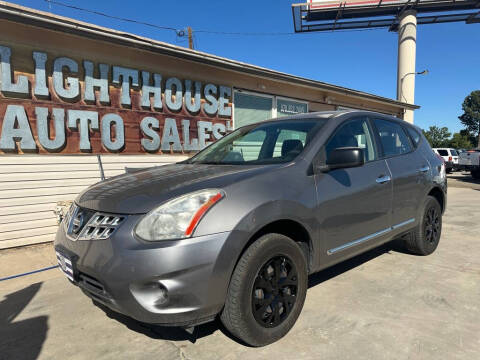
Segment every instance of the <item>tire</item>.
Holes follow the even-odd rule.
[[[477,169],[473,170],[472,168],[471,172],[471,176],[475,179],[480,179],[480,169]]]
[[[307,289],[308,276],[305,256],[299,245],[289,238],[280,234],[271,233],[264,235],[248,247],[238,262],[232,276],[227,295],[225,306],[220,317],[222,322],[230,333],[247,344],[255,347],[267,345],[280,339],[293,327],[303,307]],[[277,272],[280,276],[276,282]]]
[[[415,230],[406,238],[406,246],[409,251],[415,254],[424,256],[429,255],[435,251],[439,243],[442,227],[442,212],[441,207],[437,199],[428,195],[424,205],[424,209],[419,224]]]

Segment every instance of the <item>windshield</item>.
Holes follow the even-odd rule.
[[[450,150],[452,156],[458,156],[458,154],[456,150],[452,149],[453,150]]]
[[[284,120],[271,122],[259,123],[243,127],[224,137],[197,154],[185,162],[196,164],[230,164],[241,165],[272,164],[283,163],[291,161],[299,155],[318,131],[325,123],[327,119],[300,119],[296,120]]]

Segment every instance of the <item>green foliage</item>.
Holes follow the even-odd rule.
[[[450,139],[449,143],[449,147],[457,149],[471,149],[473,146],[471,141],[469,135],[464,132],[461,131],[460,133],[454,133],[452,139]]]
[[[460,131],[460,134],[466,136],[469,140],[472,146],[470,147],[473,148],[474,148],[476,143],[477,143],[477,136],[469,132],[469,131],[465,129]]]
[[[440,128],[436,126],[430,126],[428,131],[423,130],[423,133],[429,142],[432,148],[447,147],[449,147],[449,139],[451,135],[451,133],[449,132],[447,127],[444,127]]]
[[[465,99],[462,105],[463,114],[459,118],[462,123],[466,128],[470,132],[478,136],[477,142],[477,146],[480,147],[480,90],[475,90],[470,93]]]

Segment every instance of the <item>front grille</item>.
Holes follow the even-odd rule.
[[[125,220],[125,216],[97,212],[77,206],[73,204],[69,210],[65,218],[65,224],[68,237],[72,240],[104,240],[109,238]]]
[[[93,215],[80,233],[78,239],[81,240],[103,240],[109,238],[117,229],[124,220],[126,218],[123,216],[112,215],[100,213],[96,213],[94,216]]]

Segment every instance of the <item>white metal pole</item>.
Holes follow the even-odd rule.
[[[397,89],[397,100],[408,103],[414,104],[415,81],[416,45],[416,28],[417,26],[416,11],[412,10],[406,10],[401,16],[399,20],[398,37],[398,54]],[[413,110],[406,110],[403,119],[413,124],[414,117]]]

